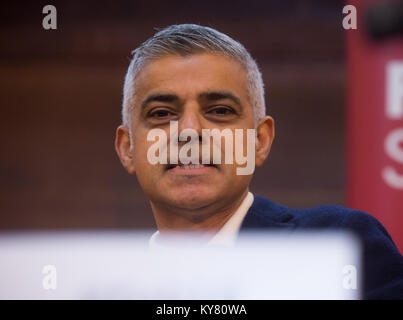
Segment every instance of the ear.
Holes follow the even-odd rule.
[[[123,166],[128,172],[130,174],[135,174],[134,156],[133,158],[134,153],[134,149],[131,143],[130,138],[129,128],[125,126],[119,126],[116,131],[115,145],[115,149],[118,155]]]
[[[274,124],[274,120],[271,116],[267,116],[259,120],[257,127],[257,139],[255,157],[255,162],[257,167],[261,166],[269,155],[272,144],[275,134]]]

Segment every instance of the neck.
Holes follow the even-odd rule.
[[[161,234],[177,231],[195,231],[202,234],[210,234],[212,235],[222,228],[227,221],[229,220],[239,207],[249,192],[247,188],[241,195],[223,205],[217,205],[217,203],[198,209],[193,209],[173,208],[160,205],[151,202],[151,206],[153,211],[157,226]]]

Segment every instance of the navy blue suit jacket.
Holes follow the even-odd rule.
[[[363,299],[403,299],[403,257],[398,250],[390,236],[380,222],[367,213],[336,205],[323,205],[308,209],[291,209],[285,206],[277,204],[263,197],[255,196],[254,201],[241,226],[240,235],[245,231],[260,229],[294,230],[321,229],[346,229],[355,233],[361,240],[363,247],[363,269],[364,273],[363,280]]]

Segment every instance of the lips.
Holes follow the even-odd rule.
[[[200,169],[208,167],[217,167],[216,165],[210,164],[191,164],[193,163],[185,164],[179,163],[177,164],[168,164],[167,166],[167,170],[176,169],[190,170],[193,169]]]

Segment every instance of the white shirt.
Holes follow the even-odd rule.
[[[206,245],[217,245],[230,246],[234,244],[239,232],[242,223],[249,209],[252,205],[254,200],[254,195],[250,191],[244,199],[238,208],[228,221],[224,225],[214,236]],[[153,248],[157,247],[161,247],[162,243],[158,241],[160,234],[157,230],[151,237],[149,241],[149,245]]]

